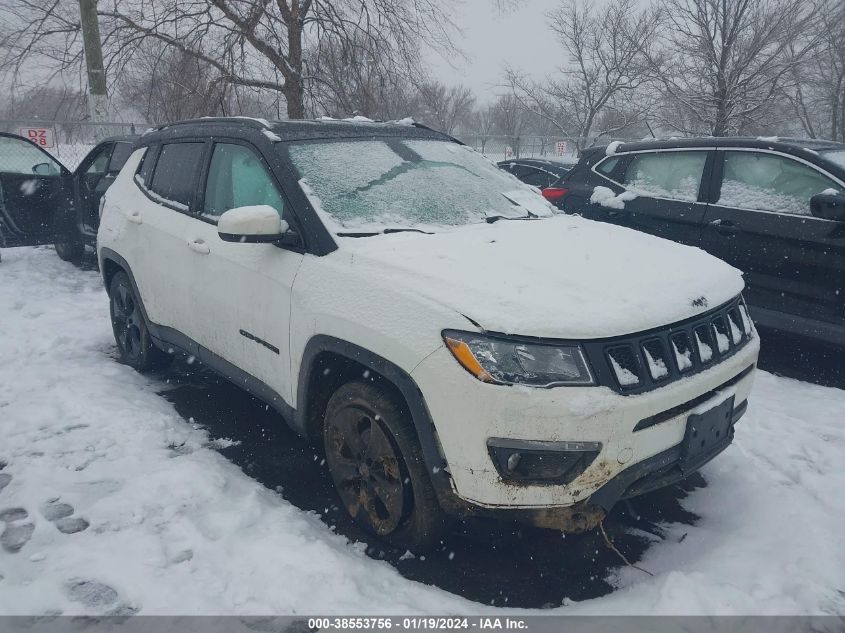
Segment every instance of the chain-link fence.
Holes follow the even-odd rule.
[[[149,128],[149,124],[113,122],[106,123],[30,120],[20,119],[4,120],[0,119],[0,131],[19,135],[32,141],[44,149],[70,170],[74,170],[96,144],[107,137],[139,134]]]
[[[516,158],[544,158],[563,161],[577,161],[579,144],[585,148],[600,141],[594,139],[580,143],[583,139],[561,136],[538,136],[534,135],[518,136],[485,135],[476,133],[467,132],[456,134],[457,138],[494,161],[498,161]],[[602,139],[602,142],[613,140],[630,141],[635,139],[619,138]]]

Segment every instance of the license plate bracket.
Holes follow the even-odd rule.
[[[702,413],[692,414],[688,417],[679,466],[684,473],[689,473],[696,470],[730,444],[734,435],[733,417],[734,403],[735,396],[731,396],[718,405]]]

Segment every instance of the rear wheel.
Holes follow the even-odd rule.
[[[115,339],[120,355],[121,361],[139,371],[162,367],[170,362],[172,356],[160,350],[153,344],[143,316],[140,304],[132,288],[128,275],[121,270],[115,274],[111,281],[109,288],[111,320]]]
[[[84,245],[82,241],[78,240],[74,240],[70,238],[66,238],[65,241],[57,241],[55,244],[55,249],[57,254],[62,260],[76,264],[80,263],[84,253]]]
[[[398,547],[422,551],[439,543],[446,526],[445,517],[436,498],[407,409],[393,394],[373,383],[352,382],[340,387],[331,398],[327,406],[324,428],[324,441],[327,463],[337,491],[349,514],[364,528]]]

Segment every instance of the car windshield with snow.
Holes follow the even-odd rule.
[[[341,233],[353,230],[378,230],[395,227],[424,229],[489,221],[501,218],[512,219],[552,215],[551,208],[479,154],[460,144],[438,140],[396,138],[380,140],[315,141],[290,144],[288,151],[291,161],[302,176],[301,184],[308,189],[317,208],[324,212],[323,219]]]
[[[418,125],[348,121],[269,121],[225,118],[182,122],[145,133],[105,197],[98,237],[98,258],[110,299],[111,321],[122,361],[142,371],[169,362],[174,349],[184,351],[266,402],[323,453],[340,502],[357,522],[379,537],[415,551],[434,546],[455,517],[491,517],[576,532],[594,527],[617,502],[684,479],[729,446],[749,398],[760,344],[741,296],[741,273],[706,253],[625,228],[552,212],[553,208],[539,193],[448,136]]]

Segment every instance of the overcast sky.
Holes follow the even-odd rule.
[[[539,76],[554,70],[562,61],[562,52],[554,34],[549,30],[545,14],[559,4],[560,0],[522,0],[519,8],[503,12],[498,11],[493,0],[462,0],[453,11],[455,22],[463,31],[455,40],[467,57],[466,61],[456,60],[454,69],[447,61],[433,53],[428,55],[435,76],[447,84],[463,83],[473,89],[481,102],[491,102],[496,94],[496,85],[502,82],[502,69],[505,63]]]

